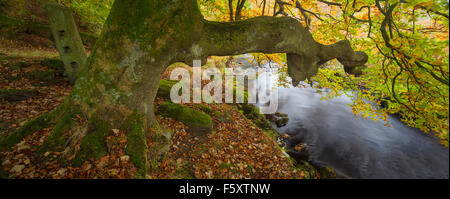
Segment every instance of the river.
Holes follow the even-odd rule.
[[[335,170],[339,178],[375,179],[396,178],[406,179],[413,178],[440,178],[449,179],[449,149],[441,145],[437,139],[424,133],[417,129],[409,127],[393,116],[388,118],[392,128],[385,126],[385,122],[380,120],[376,122],[368,119],[359,119],[354,116],[350,107],[351,99],[346,96],[342,96],[328,100],[321,100],[322,95],[309,86],[305,88],[292,87],[286,88],[278,88],[278,112],[287,113],[290,120],[287,125],[280,128],[274,127],[281,134],[287,134],[291,137],[286,141],[286,147],[291,150],[290,155],[296,160],[308,158],[314,165],[327,166]],[[272,84],[276,76],[272,73],[267,73],[269,81],[259,80],[259,84]],[[294,152],[293,147],[300,143],[306,144],[305,149],[300,152]],[[242,57],[235,61],[246,67],[254,67]]]

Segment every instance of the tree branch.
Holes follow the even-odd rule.
[[[340,6],[343,4],[332,2],[331,2],[323,0],[316,0],[322,3],[324,3],[331,6]]]
[[[193,46],[191,58],[186,60],[188,62],[193,59],[203,58],[210,56],[217,56],[236,55],[250,53],[287,53],[289,74],[293,79],[294,83],[305,80],[317,73],[318,67],[330,60],[336,58],[343,64],[347,72],[358,75],[362,66],[367,62],[368,56],[363,52],[355,52],[351,47],[349,41],[343,40],[331,45],[323,45],[315,41],[310,33],[295,19],[288,17],[274,17],[262,16],[246,20],[228,23],[218,22],[204,21],[203,34],[198,44]]]

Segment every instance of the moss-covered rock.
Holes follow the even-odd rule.
[[[278,128],[285,126],[289,121],[289,118],[287,117],[281,117],[283,118],[278,118],[280,119],[276,120],[275,124],[276,124]]]
[[[158,97],[161,97],[165,99],[170,99],[170,94],[171,88],[179,81],[173,80],[160,80],[159,83],[159,88],[157,94]]]
[[[39,94],[39,92],[35,90],[26,90],[8,89],[0,89],[0,99],[4,99],[10,102],[20,101],[28,99],[33,97]]]
[[[247,104],[246,103],[242,104],[239,104],[237,105],[238,109],[242,111],[243,115],[248,119],[252,121],[255,125],[264,130],[272,130],[272,127],[270,123],[264,116],[265,115],[260,114],[260,112],[259,108],[251,104]]]
[[[164,116],[171,117],[183,123],[189,127],[189,131],[193,133],[200,134],[204,134],[212,132],[213,128],[212,120],[210,116],[200,111],[195,110],[180,104],[176,104],[171,102],[167,102],[158,107],[158,113]]]
[[[288,115],[284,113],[278,112],[277,113],[276,111],[275,116],[280,117],[288,117]]]

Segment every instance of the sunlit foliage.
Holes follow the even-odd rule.
[[[330,44],[343,39],[349,40],[356,49],[368,53],[370,58],[363,76],[357,77],[346,75],[337,62],[332,62],[321,68],[318,75],[307,81],[316,83],[318,87],[326,87],[332,90],[323,98],[329,98],[359,90],[353,98],[352,109],[355,115],[375,120],[380,119],[387,121],[388,114],[399,114],[403,122],[426,132],[431,132],[441,138],[443,144],[448,146],[449,112],[449,34],[448,30],[449,24],[448,11],[449,3],[445,0],[316,0],[248,0],[243,10],[243,19],[250,17],[265,15],[275,16],[290,16],[298,19],[304,26],[310,30],[316,40],[324,44]],[[202,10],[211,20],[230,21],[229,0],[199,0]],[[260,65],[271,61],[277,63],[284,67],[279,70],[281,76],[279,85],[287,85],[287,73],[284,56],[278,54],[270,55],[254,53],[252,61]],[[235,9],[237,1],[231,1]]]
[[[100,0],[102,1],[96,0],[59,0],[59,3],[66,6],[71,8],[75,13],[77,17],[80,17],[81,21],[81,25],[87,26],[90,31],[98,34],[101,30],[104,23],[108,15],[114,0]]]

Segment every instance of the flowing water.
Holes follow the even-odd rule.
[[[286,126],[279,128],[274,127],[282,134],[287,134],[291,136],[286,142],[287,149],[293,149],[298,143],[306,143],[306,148],[300,152],[291,152],[291,156],[296,159],[309,159],[315,165],[332,167],[340,178],[449,178],[449,149],[439,144],[437,139],[424,133],[417,129],[408,127],[395,117],[388,117],[392,128],[385,126],[385,122],[380,120],[376,122],[366,119],[357,119],[353,114],[350,107],[351,99],[346,96],[342,96],[329,100],[321,100],[321,94],[317,93],[315,88],[308,87],[304,88],[278,88],[278,111],[289,115],[289,121]],[[276,77],[273,73],[267,73],[269,81],[262,79],[258,80],[260,86],[266,84],[271,85]],[[237,61],[243,63],[245,67],[250,67],[249,63],[242,59]]]

